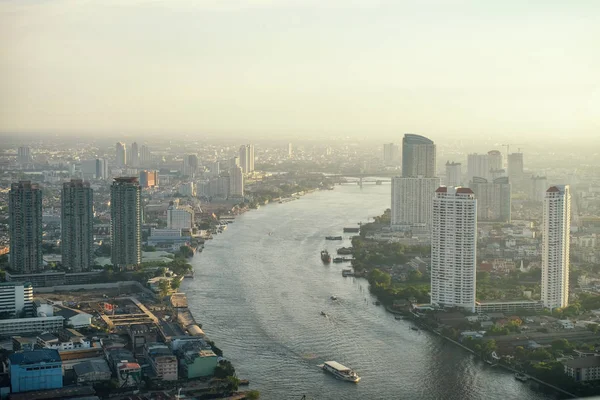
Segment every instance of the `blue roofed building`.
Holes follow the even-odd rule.
[[[62,362],[60,356],[57,350],[53,349],[39,349],[41,350],[26,351],[9,355],[9,370],[12,389],[12,393],[40,390],[63,388]]]

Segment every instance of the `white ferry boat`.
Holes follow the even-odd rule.
[[[323,364],[319,365],[323,370],[332,374],[338,379],[351,382],[358,383],[361,379],[356,372],[350,369],[335,361],[327,361]]]

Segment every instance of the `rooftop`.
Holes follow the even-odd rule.
[[[38,349],[40,350],[28,351],[17,353],[11,354],[9,357],[10,363],[14,365],[35,364],[45,362],[50,363],[57,362],[61,363],[61,359],[58,351],[54,349]]]
[[[585,357],[579,358],[572,360],[566,361],[564,364],[570,367],[575,368],[581,368],[600,367],[600,356],[592,356],[590,357]]]
[[[105,360],[92,360],[90,361],[85,361],[74,365],[73,369],[77,375],[80,375],[93,372],[110,373],[110,369],[107,364]]]

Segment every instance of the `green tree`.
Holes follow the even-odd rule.
[[[177,291],[177,289],[179,289],[181,281],[178,279],[172,279],[171,282],[171,289],[174,289],[172,290]]]
[[[372,284],[386,288],[390,286],[391,282],[391,277],[389,274],[382,271],[376,268],[372,270],[369,274],[369,280]]]
[[[248,400],[257,400],[260,398],[260,394],[259,391],[255,390],[251,390],[245,394],[245,399]]]
[[[159,293],[162,298],[166,297],[168,295],[170,288],[170,283],[168,279],[161,279],[158,286],[159,288]]]
[[[596,334],[597,333],[598,333],[600,329],[600,325],[595,323],[591,323],[587,325],[587,329],[592,332]]]
[[[558,351],[563,351],[568,350],[572,347],[568,341],[569,340],[563,339],[557,339],[553,341],[552,340],[551,345],[553,350]]]

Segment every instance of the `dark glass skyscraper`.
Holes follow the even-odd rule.
[[[423,136],[412,134],[405,134],[402,146],[402,177],[423,177],[430,178],[435,177],[436,161],[436,147],[433,141]]]
[[[22,273],[31,273],[43,270],[42,247],[42,192],[37,184],[33,184],[29,181],[21,181],[18,183],[12,183],[9,195],[9,220],[10,242],[10,267],[13,272]]]
[[[88,183],[81,180],[74,179],[69,182],[63,184],[61,203],[61,210],[62,240],[61,244],[62,260],[63,267],[73,272],[85,272],[90,270],[93,263],[93,191]]]
[[[125,268],[140,264],[141,260],[141,188],[136,177],[121,177],[115,179],[111,187],[111,245],[112,251],[111,258],[112,264],[120,268]]]

